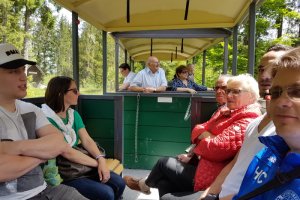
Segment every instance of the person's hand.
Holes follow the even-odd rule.
[[[188,163],[191,158],[192,157],[187,156],[189,155],[186,156],[183,154],[175,156],[179,159],[178,160],[183,162]]]
[[[211,88],[207,88],[207,91],[213,91],[215,90]]]
[[[206,139],[204,138],[212,139],[216,137],[217,136],[207,131],[204,131],[198,138],[199,140]]]
[[[188,89],[188,92],[194,94],[198,92],[192,89]]]
[[[107,166],[104,157],[103,159],[102,157],[98,159],[98,172],[101,183],[106,183],[110,178],[110,171]]]
[[[143,87],[143,92],[146,93],[153,93],[154,89],[153,87],[145,87],[144,89]]]

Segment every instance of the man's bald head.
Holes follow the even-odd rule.
[[[159,62],[158,58],[154,57],[156,56],[151,56],[147,59],[146,64],[146,66],[153,72],[151,73],[155,73],[159,68]]]

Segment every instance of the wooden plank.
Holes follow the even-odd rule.
[[[159,141],[138,140],[138,154],[140,155],[144,155],[165,156],[174,156],[185,153],[184,150],[191,144],[189,143],[168,142],[160,141]],[[124,154],[134,154],[135,152],[135,140],[131,140],[125,139],[124,142]]]
[[[144,111],[150,111],[169,112],[186,112],[188,106],[190,101],[190,98],[172,98],[172,103],[158,103],[157,100],[158,97],[141,97],[140,100],[140,106],[139,110]],[[124,97],[124,110],[128,111],[126,110],[136,111],[137,107],[137,101],[136,97]]]
[[[112,100],[87,100],[83,99],[82,101],[81,99],[82,111],[82,118],[95,118],[110,119],[114,119],[114,101]]]
[[[190,141],[191,135],[190,128],[184,128],[168,127],[164,127],[144,126],[138,126],[138,136],[139,140],[156,140],[163,141],[180,142],[184,142],[189,143]],[[124,139],[134,139],[135,137],[135,125],[124,125]]]
[[[110,138],[114,138],[114,120],[112,119],[88,119],[84,118],[83,121],[90,136],[93,137]]]
[[[93,140],[99,144],[103,149],[104,147],[104,149],[106,153],[106,158],[114,158],[114,139],[107,139],[103,138],[93,137]]]
[[[139,169],[152,170],[153,167],[161,157],[162,156],[154,156],[142,155],[138,155],[138,162],[135,162],[135,155],[133,154],[124,154],[124,162],[123,164],[124,168]],[[137,178],[139,178],[138,176]]]
[[[151,126],[172,127],[183,127],[190,128],[190,124],[191,124],[190,118],[186,121],[184,121],[184,117],[185,113],[180,113],[160,112],[156,112],[140,111],[139,114],[139,119],[138,124],[140,125]],[[136,117],[136,112],[134,111],[124,111],[124,124],[130,124],[135,125]]]

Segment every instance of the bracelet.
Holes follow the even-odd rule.
[[[101,157],[102,157],[106,158],[104,157],[106,156],[101,154],[97,156],[96,159],[97,160]]]

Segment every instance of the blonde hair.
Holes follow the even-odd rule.
[[[189,69],[193,67],[194,69],[195,67],[195,65],[193,64],[189,64],[185,67],[187,67],[187,69]]]
[[[253,98],[254,102],[252,103],[254,103],[258,100],[260,96],[259,95],[258,83],[257,82],[253,77],[251,74],[239,74],[241,75],[231,77],[228,81],[227,83],[227,87],[231,84],[235,83],[239,83],[242,84],[245,89],[246,90],[250,93]]]

